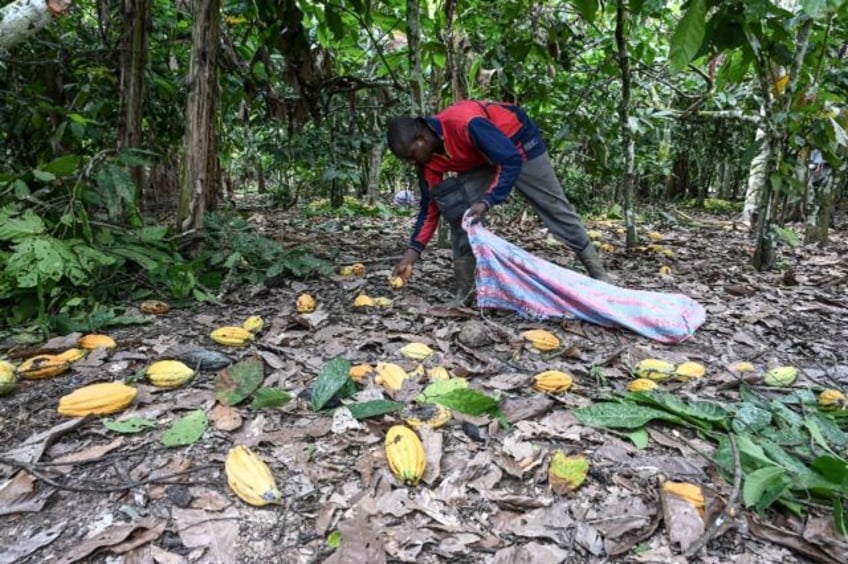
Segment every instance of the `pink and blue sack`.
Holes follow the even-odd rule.
[[[477,303],[479,307],[510,310],[524,317],[539,320],[551,318],[570,317],[611,328],[626,328],[638,334],[663,343],[674,344],[687,340],[705,322],[705,310],[698,302],[682,294],[657,292],[622,288],[581,274],[548,262],[498,237],[480,224],[470,225],[467,217],[463,220],[477,263]]]

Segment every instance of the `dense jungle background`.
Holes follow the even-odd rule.
[[[116,346],[95,348],[54,378],[16,378],[0,401],[0,541],[0,561],[139,561],[424,562],[635,561],[844,562],[848,557],[844,511],[848,477],[845,397],[820,395],[848,387],[847,258],[848,1],[836,0],[321,1],[269,0],[17,0],[0,6],[0,356],[14,371],[30,357],[76,349],[84,334],[109,334]],[[393,115],[426,115],[464,97],[520,103],[541,127],[566,194],[581,214],[616,285],[686,294],[705,306],[708,320],[692,339],[676,347],[570,319],[536,322],[505,313],[440,307],[450,296],[450,250],[434,241],[408,287],[391,289],[386,279],[403,251],[417,210],[394,197],[416,185],[414,172],[385,149],[385,126]],[[417,488],[396,482],[381,443],[405,407],[450,406],[454,418],[443,428],[420,427],[428,469]],[[223,462],[234,443],[253,447],[274,471],[282,498],[260,510],[239,501],[227,486]],[[139,392],[128,419],[64,418],[55,412],[58,399],[84,385],[106,380],[125,381]],[[492,212],[490,229],[552,263],[573,268],[573,257],[516,198]],[[641,360],[704,365],[707,376],[656,375],[657,391],[627,391]],[[192,357],[192,381],[165,391],[145,379],[151,361]],[[399,390],[349,377],[350,365],[398,362],[409,378]],[[209,338],[210,331],[260,315],[265,325],[244,346],[226,347]],[[575,386],[564,394],[533,388],[533,375],[550,368],[570,372]],[[439,365],[470,390],[446,399],[426,374]],[[520,336],[534,327],[557,335],[557,347],[541,352]],[[688,506],[664,487],[674,481],[699,487],[700,502]],[[559,453],[577,457],[577,474],[552,479]],[[389,298],[382,307],[354,308],[354,298],[363,293]],[[433,355],[412,359],[399,351],[408,343],[426,343]],[[223,366],[204,367],[198,354],[226,354]],[[191,438],[174,442],[170,426],[182,422]],[[313,312],[297,307],[303,293],[318,302]]]

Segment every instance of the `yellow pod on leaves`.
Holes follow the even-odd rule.
[[[573,383],[573,377],[569,374],[561,371],[553,370],[549,370],[540,373],[534,376],[534,389],[544,392],[556,393],[568,391],[571,387]]]
[[[296,308],[298,313],[309,313],[313,312],[316,308],[316,302],[314,298],[309,294],[301,294],[298,298],[296,302]]]
[[[552,333],[545,330],[537,329],[523,332],[522,337],[531,343],[531,345],[538,350],[544,352],[554,350],[559,347],[560,343],[559,339]]]
[[[685,382],[693,378],[701,378],[705,376],[706,370],[702,364],[692,361],[687,361],[677,366],[674,371],[674,375],[676,379],[682,382]]]
[[[175,360],[163,360],[152,363],[147,369],[146,374],[147,378],[154,386],[166,388],[174,388],[182,386],[194,376],[194,371],[182,362]]]
[[[66,371],[70,366],[70,362],[56,355],[45,354],[31,357],[19,365],[16,372],[24,379],[42,379],[58,375]]]
[[[673,372],[675,368],[673,364],[663,360],[650,358],[641,360],[636,366],[635,371],[637,378],[646,378],[658,382],[668,379]]]
[[[835,389],[825,389],[818,395],[818,403],[821,407],[828,408],[841,408],[846,406],[846,397],[844,393]]]
[[[399,481],[409,486],[416,486],[426,470],[426,455],[422,444],[416,433],[404,425],[394,425],[387,432],[385,442],[385,452],[388,464],[392,472]]]
[[[349,371],[349,375],[351,379],[358,383],[363,382],[368,376],[374,372],[373,367],[368,364],[358,364],[350,367]]]
[[[61,415],[75,417],[80,417],[88,415],[102,415],[114,413],[124,410],[131,404],[137,393],[136,389],[119,382],[111,382],[107,383],[98,383],[82,387],[60,398],[57,411]]]
[[[101,334],[88,334],[79,338],[77,343],[78,347],[88,350],[92,350],[99,348],[113,349],[117,347],[117,344],[114,339],[107,335]]]
[[[242,327],[246,330],[253,334],[259,333],[264,327],[264,320],[261,316],[255,315],[250,316],[243,322]]]
[[[277,486],[273,475],[267,464],[249,448],[243,445],[237,445],[230,450],[225,462],[225,473],[227,477],[228,484],[238,497],[250,505],[261,506],[281,501],[282,495]]]
[[[657,389],[658,385],[655,381],[645,378],[639,378],[630,382],[627,387],[627,390],[631,392],[643,392],[652,390]]]
[[[376,305],[374,299],[364,294],[359,294],[355,299],[353,303],[354,307],[372,307]]]
[[[406,345],[399,349],[400,354],[406,358],[413,360],[421,361],[426,359],[432,355],[434,351],[427,344],[414,342]]]
[[[253,334],[242,327],[232,326],[224,326],[211,331],[210,336],[216,343],[227,346],[243,346],[250,342],[253,338]]]
[[[397,364],[391,363],[377,362],[376,375],[374,380],[375,384],[394,391],[401,390],[403,386],[403,382],[407,379],[408,375],[404,369]]]

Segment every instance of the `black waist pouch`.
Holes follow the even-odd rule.
[[[475,202],[479,201],[485,193],[494,177],[494,169],[487,167],[482,167],[455,177],[449,178],[434,186],[430,191],[430,196],[436,203],[442,215],[448,222],[452,223],[460,220],[467,209]]]

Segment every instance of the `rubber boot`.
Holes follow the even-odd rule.
[[[577,256],[580,261],[586,269],[590,277],[602,281],[609,282],[609,278],[601,262],[601,260],[593,244],[589,243]]]
[[[454,258],[453,266],[454,272],[454,278],[456,286],[456,294],[454,298],[450,303],[450,307],[457,307],[470,306],[474,300],[475,292],[476,258],[472,256],[470,257],[464,257]]]

